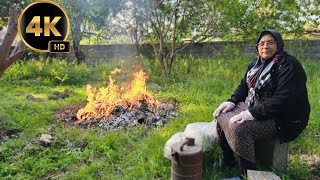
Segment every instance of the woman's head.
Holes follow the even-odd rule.
[[[259,38],[258,38],[256,47],[259,54],[263,59],[268,59],[272,57],[275,53],[282,53],[284,44],[280,33],[278,31],[274,30],[266,30],[262,32],[261,31]]]

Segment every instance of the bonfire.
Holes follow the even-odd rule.
[[[147,91],[146,81],[148,77],[145,72],[141,69],[133,74],[133,77],[126,87],[120,87],[116,85],[116,81],[111,76],[121,72],[121,69],[116,69],[110,73],[109,80],[109,85],[106,87],[102,87],[97,90],[97,88],[91,85],[87,85],[86,89],[87,97],[87,104],[74,105],[60,110],[56,113],[56,117],[60,120],[67,123],[79,125],[85,128],[94,126],[95,127],[101,127],[105,129],[118,129],[122,127],[133,127],[139,124],[153,125],[156,126],[162,125],[177,115],[176,112],[176,103],[169,101],[157,101],[153,95]]]
[[[81,123],[87,119],[91,119],[93,118],[102,120],[104,116],[105,117],[109,115],[118,107],[129,107],[129,111],[133,108],[139,108],[142,104],[147,104],[151,107],[153,112],[156,112],[157,102],[154,97],[147,91],[146,83],[147,77],[145,72],[141,68],[140,71],[136,72],[133,79],[127,88],[124,88],[124,91],[121,91],[119,87],[115,83],[110,74],[109,79],[109,83],[108,87],[104,88],[100,88],[98,92],[97,92],[96,88],[88,84],[86,89],[87,97],[88,102],[86,106],[78,111],[77,116],[77,123]],[[121,70],[117,68],[111,72],[112,75],[121,72]]]

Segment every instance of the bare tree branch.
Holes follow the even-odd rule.
[[[156,7],[154,8],[159,8],[159,6],[165,1],[163,0],[158,0],[160,1],[156,3]]]
[[[179,53],[185,49],[187,47],[192,44],[197,43],[195,42],[199,37],[200,39],[196,42],[199,43],[197,42],[201,42],[203,41],[209,37],[209,35],[207,35],[201,34],[203,35],[199,35],[194,37],[190,40],[186,40],[189,42],[185,44],[181,47],[177,48],[174,54],[175,55]]]
[[[18,45],[15,48],[11,54],[8,61],[9,61],[10,64],[12,64],[16,62],[18,58],[20,58],[24,53],[26,49],[26,46],[21,40]]]

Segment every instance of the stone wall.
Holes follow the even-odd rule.
[[[213,42],[211,43],[201,43],[188,46],[185,50],[180,53],[181,56],[188,56],[191,54],[196,57],[206,58],[210,58],[214,56],[222,50],[224,53],[228,53],[228,48],[234,48],[238,49],[240,53],[249,53],[253,54],[256,52],[254,42]],[[81,45],[81,49],[84,51],[86,58],[86,62],[90,63],[102,61],[106,61],[114,58],[118,59],[120,58],[127,59],[136,55],[136,49],[134,45]],[[320,59],[320,39],[316,40],[285,40],[285,50],[290,54],[297,56],[303,54],[305,58],[314,59]],[[141,52],[148,57],[152,57],[153,53],[153,49],[151,45],[143,45],[141,48]],[[65,58],[70,61],[75,59],[74,53],[73,52],[66,54],[50,54],[61,58]]]

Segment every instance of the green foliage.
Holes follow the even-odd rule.
[[[32,2],[32,0],[21,0],[13,2],[12,1],[4,0],[0,0],[0,10],[1,8],[0,17],[0,30],[1,32],[1,27],[6,26],[8,22],[9,12],[9,8],[15,5],[20,13],[28,4]]]
[[[57,84],[79,84],[86,82],[87,78],[90,73],[89,67],[83,63],[79,64],[75,62],[69,63],[69,64],[65,61],[55,61],[57,62],[53,62],[51,65],[47,65],[44,67],[44,71],[43,75],[52,81]]]
[[[269,28],[270,29],[276,29],[282,32],[283,36],[298,37],[305,35],[303,34],[317,29],[319,25],[319,17],[315,17],[314,14],[319,14],[319,3],[316,1],[310,1],[290,0],[282,1],[278,0],[274,1],[262,0],[261,1],[249,0],[243,1],[233,0],[231,1],[213,1],[212,3],[216,8],[217,14],[213,17],[217,22],[217,26],[222,38],[230,40],[240,39],[245,40],[255,39],[257,35],[261,30]]]
[[[123,65],[131,63],[122,61],[111,63],[90,65],[67,63],[54,60],[52,64],[35,61],[15,63],[0,80],[2,87],[0,91],[0,129],[17,129],[21,131],[18,138],[0,142],[0,176],[4,179],[170,179],[170,160],[163,158],[163,148],[166,141],[175,133],[184,130],[187,124],[194,122],[210,122],[212,118],[212,111],[223,101],[227,99],[236,87],[242,77],[247,65],[253,57],[243,57],[238,51],[228,48],[228,53],[215,54],[215,58],[209,59],[199,59],[192,57],[179,57],[173,67],[173,78],[165,81],[158,76],[161,72],[158,64],[151,60],[146,61],[146,69],[150,78],[148,82],[157,99],[170,99],[179,102],[179,116],[162,127],[153,128],[140,126],[134,129],[122,129],[118,131],[107,131],[98,128],[82,129],[56,121],[53,115],[57,109],[77,103],[85,102],[86,97],[84,84],[91,83],[103,85],[104,81],[108,81],[108,75],[115,67],[127,68]],[[320,154],[318,133],[320,129],[318,120],[320,109],[320,102],[317,96],[320,89],[319,63],[304,59],[300,59],[308,75],[308,88],[311,106],[312,110],[308,127],[298,139],[290,143],[288,171],[282,173],[276,172],[282,179],[312,179],[311,168],[301,159],[301,155]],[[213,169],[212,163],[221,159],[221,150],[216,143],[214,150],[205,153],[203,179],[218,179],[235,176],[239,173],[237,168],[222,172]],[[28,100],[26,95],[31,94],[45,97],[54,91],[61,91],[70,87],[73,91],[68,98],[54,101],[37,102]],[[51,134],[55,139],[49,145],[42,145],[36,141],[42,134]],[[68,77],[63,83],[50,74],[53,68],[56,72],[56,76],[61,78]],[[88,77],[70,82],[75,74]]]
[[[40,75],[43,68],[43,63],[40,63],[42,62],[31,60],[33,61],[28,62],[20,61],[17,62],[13,65],[7,70],[6,71],[4,76],[3,77],[4,79],[9,80],[15,80],[30,79],[35,78],[39,75]]]
[[[70,37],[72,41],[76,40],[80,41],[85,38],[89,38],[94,35],[101,38],[101,37],[106,38],[108,33],[109,16],[115,15],[120,9],[121,5],[119,0],[98,0],[94,1],[86,0],[58,0],[54,2],[56,2],[63,7],[66,11],[70,20],[71,32]],[[98,33],[91,33],[90,30],[93,30]],[[103,32],[99,31],[103,28]]]
[[[11,66],[5,73],[2,78],[9,81],[20,80],[36,80],[38,79],[43,80],[50,84],[81,84],[87,81],[87,79],[91,71],[87,65],[83,63],[77,65],[75,62],[69,63],[65,61],[53,60],[53,63],[42,62],[40,61],[32,60],[26,62],[24,61],[20,61]]]

